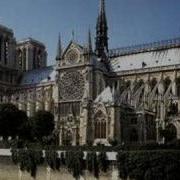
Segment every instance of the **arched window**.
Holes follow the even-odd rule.
[[[164,92],[166,92],[168,88],[171,83],[171,81],[169,77],[167,77],[165,78],[163,84],[164,82]]]
[[[23,52],[23,62],[22,69],[25,70],[26,70],[26,59],[27,61],[26,56],[26,49],[24,47],[22,54]]]
[[[130,142],[134,143],[132,142],[138,142],[138,133],[136,129],[132,129],[130,132]]]
[[[144,82],[141,78],[139,81],[135,82],[135,84],[134,91],[138,90],[144,83]]]
[[[72,132],[70,130],[62,129],[62,143],[63,145],[67,145],[68,147],[68,145],[72,145]]]
[[[40,68],[41,66],[42,53],[40,49],[38,50],[37,61],[37,67]]]
[[[36,59],[37,51],[35,47],[33,49],[33,69],[36,69],[37,67],[36,63]]]
[[[9,42],[9,39],[7,38],[5,38],[4,43],[4,63],[7,64],[8,58]]]
[[[153,78],[150,82],[149,84],[152,92],[152,90],[153,90],[157,83],[157,82],[156,78]]]
[[[22,52],[19,48],[17,53],[18,59],[18,64],[21,70],[22,66]]]
[[[95,139],[105,139],[106,137],[106,127],[107,125],[105,115],[100,111],[95,115],[94,124],[94,129],[95,127],[94,131],[94,135]]]
[[[130,87],[131,83],[131,81],[129,80],[125,82],[125,86],[126,88]]]
[[[180,77],[176,78],[176,84],[177,96],[180,97]]]

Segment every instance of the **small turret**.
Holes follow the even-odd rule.
[[[57,46],[57,50],[56,61],[59,61],[61,59],[62,53],[62,48],[61,39],[61,35],[59,34],[58,42]]]
[[[92,53],[93,51],[92,45],[91,32],[89,28],[88,37],[88,49],[89,53]]]

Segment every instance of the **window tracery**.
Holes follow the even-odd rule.
[[[96,115],[95,114],[94,122],[95,120],[94,125],[94,129],[95,127],[94,132],[95,139],[105,139],[106,137],[106,125],[107,127],[106,119],[105,115],[101,112],[103,111],[98,111]]]
[[[60,80],[60,97],[64,100],[71,100],[75,99],[78,100],[82,99],[84,93],[85,83],[83,75],[79,72],[77,71],[73,71],[75,72],[68,72],[64,73]]]
[[[66,60],[71,64],[72,64],[78,61],[79,56],[77,51],[74,49],[70,50],[69,50],[66,56]]]

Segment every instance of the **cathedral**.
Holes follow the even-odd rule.
[[[37,110],[44,110],[52,112],[55,118],[56,129],[59,137],[59,145],[69,145],[102,144],[109,145],[114,142],[122,144],[136,143],[140,144],[153,143],[163,143],[164,139],[159,132],[164,129],[169,129],[172,134],[174,139],[180,139],[180,38],[173,39],[128,47],[113,49],[108,48],[108,26],[105,8],[105,0],[100,0],[100,7],[97,20],[96,28],[95,49],[93,47],[91,37],[91,32],[89,31],[86,46],[79,45],[75,40],[71,40],[66,48],[62,50],[61,39],[59,36],[55,61],[54,66],[47,66],[47,52],[44,44],[32,38],[28,38],[21,41],[17,41],[12,30],[0,24],[0,103],[13,103],[21,110],[26,111],[28,116],[32,116]]]

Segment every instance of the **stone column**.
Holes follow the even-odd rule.
[[[109,120],[109,117],[107,117],[106,126],[106,137],[107,141],[109,136],[110,138],[113,139],[114,139],[115,129],[115,117],[116,119],[115,113],[115,109],[113,106],[111,109],[111,114],[110,112],[111,116],[110,122],[110,126],[109,128],[108,126],[109,122],[108,124]],[[108,129],[110,128],[110,134],[108,134]]]
[[[176,75],[177,77],[176,73],[177,75],[176,71],[173,72],[172,85],[172,94],[175,96],[177,96],[177,92],[176,83]]]
[[[73,128],[72,131],[73,135],[72,140],[72,146],[75,146],[76,144],[76,128]]]
[[[45,101],[45,110],[47,111],[51,111],[51,101],[49,100],[50,101]]]
[[[26,106],[24,102],[19,102],[18,106],[20,110],[26,111]]]
[[[26,58],[25,67],[25,71],[29,70],[29,48],[27,46],[26,51]]]
[[[43,103],[39,101],[37,101],[36,104],[36,111],[43,110],[44,108],[43,107]]]
[[[63,141],[62,140],[63,136],[62,138],[63,134],[63,128],[61,128],[63,127],[59,128],[59,145],[62,145]]]
[[[27,105],[27,116],[29,117],[33,115],[35,111],[35,107],[34,102],[28,102]]]
[[[86,129],[87,131],[88,116],[88,111],[87,107],[84,107],[83,110],[82,116],[80,116],[80,145],[83,145],[87,143],[87,134],[85,133],[87,133]]]

